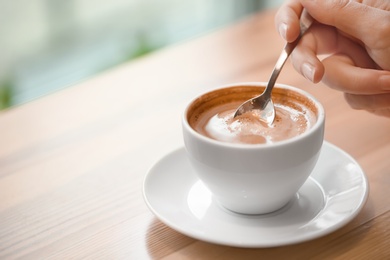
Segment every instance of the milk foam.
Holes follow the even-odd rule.
[[[259,116],[254,113],[249,112],[235,118],[233,116],[236,109],[231,109],[217,113],[210,118],[204,127],[204,129],[208,136],[212,138],[220,141],[236,143],[272,143],[283,140],[288,139],[301,134],[309,129],[314,124],[313,119],[316,117],[310,113],[307,109],[297,109],[280,104],[275,104],[276,116],[274,123],[269,125],[259,120]]]

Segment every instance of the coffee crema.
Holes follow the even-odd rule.
[[[204,136],[223,142],[251,144],[273,143],[295,137],[305,132],[315,124],[317,116],[317,110],[315,105],[306,97],[294,91],[275,87],[272,94],[272,99],[276,110],[275,119],[273,123],[269,125],[259,120],[259,115],[256,115],[256,111],[246,113],[235,118],[233,118],[236,109],[245,101],[258,95],[263,92],[264,87],[250,86],[243,86],[239,87],[233,87],[216,90],[206,94],[195,100],[187,112],[188,121],[193,129]]]

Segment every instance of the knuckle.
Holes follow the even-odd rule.
[[[379,23],[377,23],[377,29],[372,33],[374,33],[374,37],[371,38],[374,39],[375,39],[375,43],[377,47],[377,49],[384,49],[389,48],[390,44],[390,36],[389,38],[390,32],[390,11],[389,14],[386,18],[388,18],[383,20]]]

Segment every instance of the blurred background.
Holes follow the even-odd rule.
[[[225,26],[262,9],[273,8],[281,4],[283,0],[124,0],[0,0],[0,109],[22,104],[52,92],[74,84],[114,66],[152,52],[165,46],[193,38]]]

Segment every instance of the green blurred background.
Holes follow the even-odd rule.
[[[143,0],[0,0],[0,109],[6,108],[24,103],[81,81],[95,74],[168,45],[196,37],[241,19],[259,10],[278,6],[283,0]]]

